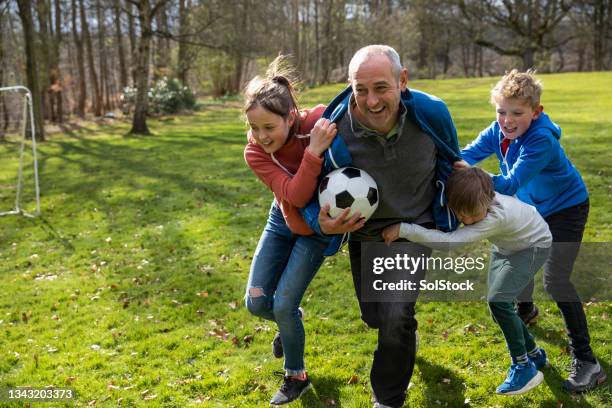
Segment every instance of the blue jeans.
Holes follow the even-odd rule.
[[[306,289],[324,260],[323,253],[329,242],[329,238],[316,235],[306,236],[296,235],[290,231],[276,202],[270,208],[268,220],[260,239],[252,261],[245,298],[246,307],[251,314],[273,321],[277,323],[282,342],[285,359],[284,367],[288,375],[298,375],[305,369],[304,358],[305,335],[300,313],[298,309]]]

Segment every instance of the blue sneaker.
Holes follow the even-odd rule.
[[[540,348],[540,352],[538,356],[538,357],[535,358],[529,357],[529,360],[533,362],[537,370],[538,369],[539,370],[543,368],[547,368],[550,367],[550,363],[547,357],[546,353],[544,349]]]
[[[526,365],[512,364],[508,372],[507,378],[505,380],[496,390],[497,394],[506,395],[517,395],[525,393],[542,383],[544,377],[542,373],[536,369],[535,364],[531,361]]]

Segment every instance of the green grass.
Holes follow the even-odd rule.
[[[246,136],[238,103],[208,103],[200,114],[150,121],[155,137],[124,137],[130,124],[120,122],[77,126],[39,146],[42,193],[42,216],[34,220],[16,216],[0,218],[0,386],[71,386],[79,393],[75,404],[53,403],[44,406],[84,406],[237,407],[264,406],[281,381],[274,373],[283,363],[271,357],[269,344],[275,332],[275,325],[249,316],[242,302],[251,256],[266,218],[272,195],[250,172],[241,156]],[[546,383],[535,391],[517,398],[500,398],[491,393],[504,376],[508,361],[502,335],[489,316],[484,303],[421,303],[417,305],[421,346],[409,396],[410,407],[446,406],[489,406],[608,407],[612,397],[609,386],[575,399],[560,390],[570,362],[561,318],[554,304],[541,303],[542,318],[534,330],[541,345],[547,349],[554,368],[545,372]],[[376,335],[360,322],[345,251],[327,260],[305,296],[307,342],[306,361],[316,389],[293,406],[310,407],[370,407],[369,369]],[[585,241],[610,241],[612,230],[609,139],[612,129],[611,73],[542,75],[545,86],[543,105],[564,130],[563,145],[590,187],[592,208]],[[446,99],[464,145],[494,118],[487,94],[495,78],[416,82],[410,85]],[[610,374],[612,303],[592,303],[586,307],[595,351]],[[0,211],[11,207],[8,187],[15,176],[15,141],[0,144]],[[302,97],[305,105],[328,101],[343,85],[313,88]],[[490,160],[484,165],[494,171],[496,164]],[[470,323],[476,330],[463,330]]]

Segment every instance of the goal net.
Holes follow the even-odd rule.
[[[36,151],[36,144],[31,93],[26,87],[19,86],[0,87],[0,216],[16,214],[32,217],[40,214],[40,197]]]

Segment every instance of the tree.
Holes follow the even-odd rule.
[[[17,0],[20,18],[22,23],[26,54],[26,70],[28,87],[31,93],[34,117],[34,123],[31,124],[35,131],[36,139],[40,141],[44,141],[45,137],[42,112],[41,107],[42,103],[41,98],[37,59],[34,42],[36,38],[34,28],[32,13],[32,5],[31,0]]]
[[[76,59],[77,59],[79,91],[76,109],[78,115],[83,118],[85,117],[85,111],[87,96],[86,79],[85,75],[84,54],[83,43],[82,38],[79,34],[77,23],[77,12],[78,14],[76,0],[71,0],[72,29],[73,37],[77,52]]]
[[[153,34],[152,21],[161,8],[169,1],[167,0],[157,0],[156,4],[152,4],[152,0],[127,0],[138,8],[138,17],[140,25],[140,38],[138,42],[137,63],[135,74],[135,81],[137,90],[132,127],[129,133],[146,135],[150,134],[146,121],[148,106],[149,76],[150,53],[151,41]]]
[[[460,0],[459,5],[464,17],[471,21],[480,21],[488,25],[488,29],[479,37],[475,39],[476,44],[489,48],[501,55],[515,56],[522,59],[524,69],[532,68],[535,63],[535,56],[537,52],[553,49],[566,42],[571,38],[571,34],[564,37],[555,38],[553,34],[555,29],[568,13],[572,6],[571,2],[563,0],[464,0]],[[509,37],[513,41],[508,41]]]

